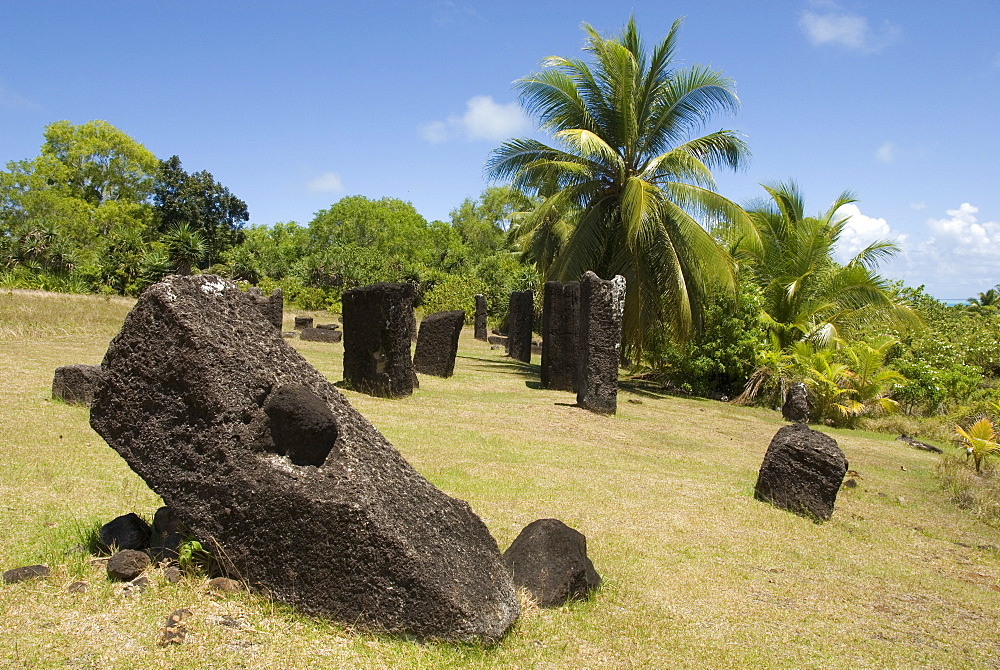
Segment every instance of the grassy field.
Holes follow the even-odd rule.
[[[548,611],[527,605],[511,633],[495,648],[417,643],[357,632],[332,622],[302,616],[253,594],[213,595],[203,579],[191,577],[171,586],[157,570],[147,591],[127,594],[75,547],[89,528],[129,511],[149,516],[161,502],[88,425],[88,410],[50,400],[54,367],[75,363],[98,363],[131,304],[127,300],[0,291],[0,570],[42,561],[54,568],[48,578],[0,587],[1,668],[1000,668],[1000,532],[954,506],[934,475],[938,457],[877,434],[830,430],[861,477],[857,489],[841,491],[832,521],[819,525],[753,500],[755,475],[770,438],[782,424],[779,414],[764,410],[622,390],[617,417],[600,417],[573,407],[574,395],[538,389],[538,366],[515,363],[464,332],[454,378],[420,377],[421,387],[411,398],[389,401],[347,392],[349,398],[434,485],[472,504],[504,550],[524,526],[537,518],[556,517],[587,534],[590,555],[606,583],[591,601]],[[341,379],[342,346],[293,340],[293,344],[333,382]],[[156,644],[166,616],[181,606],[192,610],[185,643],[164,648]],[[91,584],[86,593],[68,593],[64,587],[80,578]]]

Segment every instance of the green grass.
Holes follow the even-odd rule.
[[[527,606],[511,633],[497,647],[422,644],[358,632],[336,623],[308,617],[252,594],[212,596],[201,578],[168,585],[157,572],[148,591],[127,596],[73,548],[93,525],[130,511],[149,516],[161,501],[88,426],[87,410],[49,399],[53,369],[61,364],[98,363],[129,306],[127,300],[0,292],[0,463],[0,569],[44,561],[54,568],[49,578],[0,587],[0,614],[5,625],[0,667],[23,668],[951,668],[1000,667],[1000,532],[954,504],[935,474],[940,458],[874,433],[830,430],[861,477],[858,488],[842,491],[832,520],[819,525],[753,500],[753,486],[763,453],[782,419],[772,411],[623,390],[617,417],[602,417],[576,409],[572,394],[537,389],[537,367],[515,364],[464,332],[454,378],[420,377],[421,387],[411,398],[390,401],[344,392],[355,406],[379,428],[421,473],[446,492],[470,502],[504,549],[524,526],[537,518],[556,517],[587,534],[589,553],[606,583],[592,601],[550,611]],[[331,382],[341,379],[342,345],[292,341]],[[166,648],[156,645],[165,617],[181,606],[192,609],[185,643]],[[66,594],[65,585],[84,577],[91,585],[85,594]]]

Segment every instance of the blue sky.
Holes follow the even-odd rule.
[[[0,163],[36,156],[47,124],[64,118],[76,124],[102,118],[130,134],[162,159],[177,153],[188,171],[207,170],[249,205],[253,224],[293,220],[303,223],[345,195],[392,196],[411,201],[428,220],[443,219],[466,197],[476,197],[487,184],[482,170],[491,150],[507,137],[533,134],[535,125],[519,111],[511,82],[538,69],[544,56],[581,56],[583,21],[608,34],[619,31],[631,11],[649,43],[663,38],[674,19],[685,16],[678,57],[682,64],[709,64],[735,79],[743,107],[737,117],[717,118],[706,130],[729,128],[744,134],[754,155],[748,169],[738,174],[718,174],[719,191],[738,202],[763,194],[758,184],[793,178],[803,187],[809,212],[820,212],[845,188],[860,198],[841,252],[844,258],[877,236],[898,239],[904,252],[882,268],[885,275],[925,286],[939,298],[967,298],[1000,282],[1000,1],[888,2],[853,0],[787,0],[754,4],[736,0],[650,1],[462,2],[458,0],[343,2],[61,2],[0,0]]]

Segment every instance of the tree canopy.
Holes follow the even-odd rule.
[[[585,23],[586,47],[594,62],[553,56],[543,62],[544,69],[517,82],[522,105],[540,120],[542,129],[552,133],[556,147],[527,137],[506,142],[494,152],[488,164],[489,175],[530,193],[542,193],[545,186],[553,187],[525,222],[527,228],[556,212],[577,211],[572,229],[547,273],[550,279],[576,279],[589,269],[606,278],[620,273],[628,279],[622,340],[627,354],[639,354],[663,326],[679,337],[687,336],[700,319],[701,306],[712,285],[733,287],[732,265],[727,254],[700,223],[718,220],[742,221],[746,216],[738,206],[715,192],[711,168],[739,168],[750,155],[745,142],[732,130],[720,130],[698,137],[698,133],[715,114],[735,112],[740,105],[731,79],[703,65],[678,69],[675,60],[680,22],[676,21],[666,37],[648,51],[632,18],[617,37],[604,37]]]

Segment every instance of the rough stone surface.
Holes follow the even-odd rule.
[[[795,382],[787,391],[782,408],[782,415],[785,420],[795,423],[807,424],[809,421],[810,411],[810,407],[806,385],[802,382]]]
[[[487,300],[485,295],[481,294],[475,294],[475,301],[474,337],[478,340],[487,341]]]
[[[333,448],[338,434],[336,419],[328,403],[306,386],[295,383],[288,383],[274,389],[262,407],[267,417],[275,452],[290,459],[294,465],[322,465]]]
[[[111,556],[107,563],[107,573],[110,579],[117,581],[131,581],[137,578],[150,564],[150,558],[148,554],[142,551],[128,549],[120,551]]]
[[[562,282],[551,281],[545,283],[543,301],[541,359],[541,383],[544,388],[577,392],[577,372],[579,352],[578,342],[580,325],[579,318],[580,296],[580,282]]]
[[[410,395],[417,384],[411,357],[411,335],[416,336],[415,316],[412,309],[414,292],[412,284],[379,283],[370,286],[346,291],[343,295],[344,331],[344,377],[354,390],[378,397],[402,397]]]
[[[154,533],[163,535],[170,534],[183,534],[187,530],[183,523],[176,513],[168,506],[162,506],[155,512],[152,526]]]
[[[313,317],[303,316],[294,316],[294,330],[301,330],[307,328],[312,328],[314,321]]]
[[[755,488],[755,498],[800,515],[824,521],[831,517],[838,492],[848,469],[848,462],[834,439],[803,424],[797,423],[781,428],[772,439],[763,460]]]
[[[236,285],[213,276],[172,277],[145,290],[104,357],[106,376],[91,411],[91,424],[204,543],[225,562],[225,573],[303,611],[371,629],[452,640],[493,641],[501,637],[518,616],[518,601],[495,541],[467,503],[448,497],[420,476],[367,420],[351,407],[343,395],[278,335],[261,326],[263,318]],[[327,403],[337,423],[337,440],[322,466],[297,466],[277,454],[264,407],[272,393],[288,384],[300,384]]]
[[[611,280],[603,280],[589,270],[583,276],[580,282],[580,312],[579,351],[577,377],[577,401],[580,406],[596,413],[613,414],[617,408],[618,372],[620,353],[622,315],[624,306],[625,280],[620,275]]]
[[[529,289],[522,291],[516,291],[511,293],[509,304],[507,341],[508,355],[512,358],[523,362],[530,363],[533,325],[533,292]]]
[[[310,327],[300,330],[300,340],[335,343],[343,340],[343,332],[334,329],[314,327]]]
[[[453,375],[460,336],[465,319],[465,312],[461,310],[432,313],[421,320],[413,360],[413,366],[417,372],[440,377],[449,377]]]
[[[558,607],[573,599],[586,599],[602,582],[587,554],[585,535],[556,519],[539,519],[526,526],[503,555],[504,561],[511,573],[516,586],[525,587],[540,607]]]
[[[270,296],[263,296],[259,288],[252,287],[246,292],[253,297],[258,308],[265,317],[279,332],[282,330],[283,314],[283,291],[279,288],[275,288],[272,292]]]
[[[31,579],[48,576],[50,573],[50,567],[43,565],[28,565],[5,571],[2,576],[3,583],[8,584],[12,584]]]
[[[120,516],[105,524],[99,529],[99,542],[106,550],[144,550],[149,547],[152,530],[149,524],[139,516],[133,513]]]
[[[52,387],[52,397],[72,404],[91,405],[93,400],[96,388],[101,379],[101,366],[77,364],[56,368],[54,375]]]

